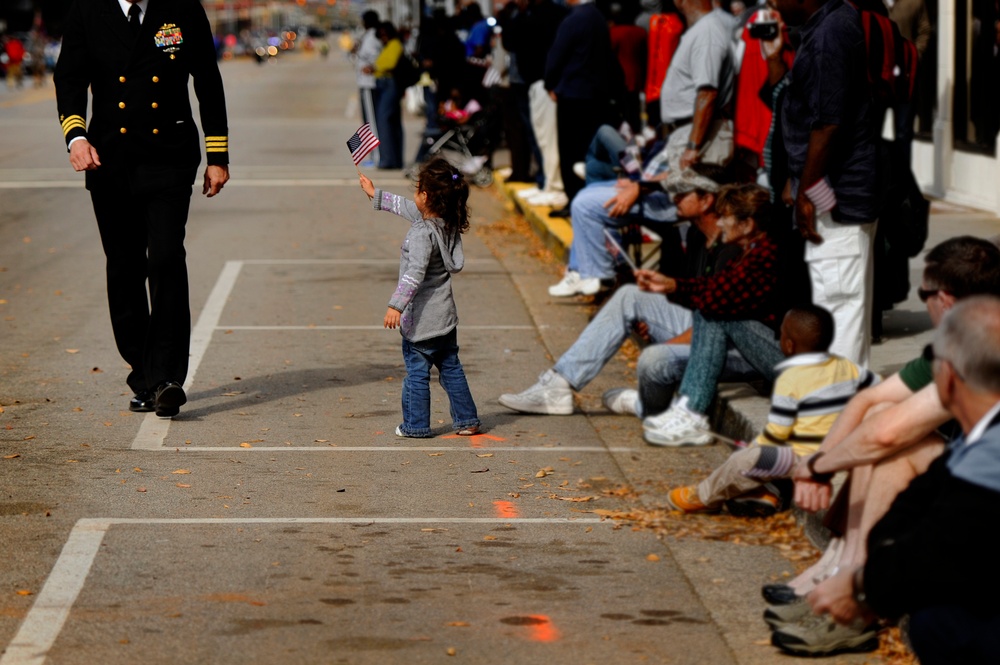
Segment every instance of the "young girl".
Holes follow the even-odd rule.
[[[374,209],[392,212],[410,221],[411,225],[401,248],[399,280],[384,319],[384,328],[401,330],[403,355],[407,372],[402,391],[403,423],[396,428],[395,435],[402,437],[430,437],[430,368],[438,367],[440,384],[448,394],[453,427],[457,434],[467,436],[478,433],[481,423],[459,358],[456,327],[458,321],[451,283],[451,274],[459,272],[465,264],[461,236],[469,227],[467,203],[469,188],[461,173],[442,158],[436,158],[425,163],[420,170],[414,201],[375,188],[370,179],[360,174],[360,186],[374,203]]]

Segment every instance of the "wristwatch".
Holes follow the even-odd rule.
[[[817,460],[824,456],[824,452],[818,452],[807,459],[806,467],[810,473],[812,481],[822,484],[829,484],[834,476],[834,472],[826,473],[818,473],[815,469],[815,464]]]
[[[694,142],[689,140],[686,144],[686,149],[689,150],[698,150],[698,145]]]

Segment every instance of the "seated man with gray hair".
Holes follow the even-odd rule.
[[[996,538],[993,529],[1000,515],[1000,298],[977,295],[957,303],[944,318],[926,355],[932,359],[933,382],[941,403],[960,424],[963,435],[952,442],[944,453],[898,497],[869,534],[867,562],[840,572],[809,597],[814,611],[846,623],[878,617],[894,619],[906,614],[911,615],[910,640],[922,665],[1000,663],[1000,615],[996,601],[1000,594],[1000,576],[996,572]]]

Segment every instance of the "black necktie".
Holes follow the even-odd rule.
[[[133,37],[137,37],[140,29],[140,19],[141,9],[136,3],[132,3],[128,11],[129,23],[133,36]]]

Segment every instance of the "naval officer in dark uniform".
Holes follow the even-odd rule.
[[[134,393],[129,409],[171,418],[186,401],[183,384],[187,375],[191,324],[184,239],[191,194],[201,157],[199,134],[193,119],[188,90],[189,76],[197,95],[207,157],[202,194],[213,198],[229,179],[228,132],[224,93],[209,22],[199,0],[75,0],[65,23],[67,27],[54,77],[59,115],[73,167],[85,173],[107,261],[107,287],[113,331],[119,351],[132,368],[126,382]],[[90,126],[86,122],[89,87],[93,100]]]

